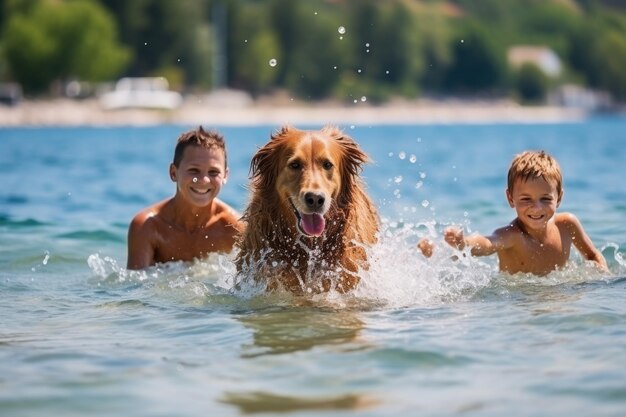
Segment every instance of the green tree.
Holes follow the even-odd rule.
[[[525,63],[515,72],[515,88],[519,97],[523,103],[536,104],[544,102],[547,94],[549,81],[548,78],[539,67],[531,63]]]
[[[97,4],[88,0],[61,2],[41,0],[24,13],[15,13],[8,17],[4,35],[4,51],[11,73],[27,92],[43,92],[53,81],[74,78],[90,81],[99,81],[108,79],[120,73],[129,58],[129,51],[118,44],[116,37],[115,23],[111,16]]]
[[[228,61],[229,84],[233,87],[249,91],[255,95],[267,92],[274,88],[285,66],[282,49],[277,35],[269,23],[269,10],[257,4],[253,4],[246,7],[234,7],[231,3],[229,13],[228,36],[229,40]],[[270,60],[275,60],[275,66],[270,65]]]
[[[475,94],[481,92],[492,92],[503,86],[506,78],[506,69],[503,51],[499,49],[488,32],[482,25],[471,23],[461,30],[455,39],[453,37],[453,61],[446,75],[445,85],[448,90],[454,92]]]
[[[422,75],[424,66],[424,56],[420,30],[416,14],[402,1],[379,2],[371,0],[355,0],[350,2],[348,11],[349,31],[347,35],[349,49],[346,55],[349,59],[350,73],[342,73],[342,94],[348,98],[364,95],[375,101],[383,101],[391,95],[414,96],[419,89],[419,80]]]
[[[610,91],[615,97],[621,101],[626,100],[626,38],[623,32],[610,31],[602,36],[601,40],[597,45],[592,56],[596,62],[595,66],[601,69],[600,73],[594,77],[598,87]]]
[[[279,86],[285,87],[302,97],[315,99],[328,96],[338,81],[338,71],[334,68],[342,65],[342,45],[337,31],[341,21],[339,14],[341,10],[336,6],[330,6],[319,1],[313,2],[309,0],[273,0],[269,6],[269,24],[275,31],[282,53],[282,59],[278,67],[277,82]]]
[[[246,43],[245,52],[240,60],[241,66],[238,72],[238,80],[249,90],[255,95],[268,91],[273,87],[278,75],[278,70],[282,65],[282,59],[278,42],[273,32],[266,29],[256,35]]]
[[[214,36],[209,23],[211,3],[207,0],[99,0],[118,18],[122,42],[131,47],[134,52],[127,74],[137,76],[151,74],[155,75],[178,71],[183,74],[185,85],[211,86],[212,55],[214,50]]]

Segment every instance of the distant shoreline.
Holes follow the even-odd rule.
[[[217,126],[294,125],[355,125],[366,126],[400,124],[479,124],[502,123],[562,123],[581,122],[590,117],[590,113],[582,109],[551,106],[521,106],[509,101],[443,101],[426,100],[398,102],[375,106],[364,103],[346,106],[335,103],[295,104],[248,103],[244,104],[223,103],[195,98],[188,98],[181,107],[170,111],[136,109],[108,111],[101,108],[96,99],[77,100],[67,99],[41,100],[24,100],[14,107],[0,105],[0,127],[41,126],[148,126],[166,124]]]

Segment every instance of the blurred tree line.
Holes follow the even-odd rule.
[[[183,0],[0,0],[0,81],[18,81],[29,94],[49,93],[53,86],[72,80],[95,82],[111,81],[123,76],[165,76],[174,88],[188,92],[220,88],[244,89],[255,96],[285,90],[302,99],[338,98],[342,100],[380,102],[396,96],[411,98],[426,94],[435,96],[458,95],[499,97],[514,94],[525,100],[540,99],[550,86],[568,82],[610,92],[617,100],[626,101],[626,1],[609,0]],[[565,67],[558,79],[552,79],[531,63],[515,69],[507,64],[507,47],[520,44],[545,45],[555,50]]]

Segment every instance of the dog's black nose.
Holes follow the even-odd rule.
[[[307,206],[310,210],[317,210],[323,206],[325,202],[325,195],[323,194],[311,192],[307,192],[304,197],[305,202]]]

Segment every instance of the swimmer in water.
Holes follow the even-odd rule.
[[[506,196],[509,205],[515,209],[517,216],[510,224],[497,229],[489,236],[475,234],[466,237],[460,228],[453,226],[446,228],[444,232],[444,240],[451,246],[460,250],[469,247],[472,256],[486,256],[497,253],[500,271],[512,274],[519,273],[529,273],[542,276],[565,266],[569,259],[572,244],[579,251],[583,258],[596,264],[599,269],[608,273],[606,260],[585,232],[578,218],[570,213],[556,213],[563,196],[561,169],[553,157],[542,151],[527,151],[515,156],[509,169]],[[423,238],[417,246],[426,257],[432,256],[434,248],[433,242]]]
[[[224,138],[216,132],[208,132],[201,127],[184,133],[179,137],[169,171],[171,180],[176,183],[176,191],[174,196],[143,209],[131,221],[128,232],[128,251],[127,268],[136,270],[171,261],[190,261],[204,257],[213,252],[227,253],[231,251],[238,235],[245,228],[238,218],[242,217],[231,207],[217,198],[222,186],[227,183],[228,173],[226,148]]]

